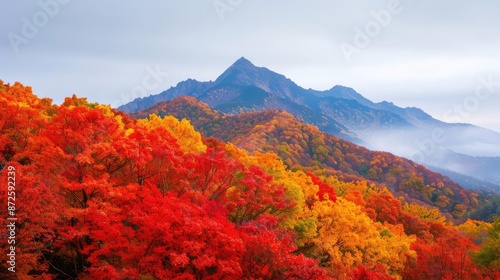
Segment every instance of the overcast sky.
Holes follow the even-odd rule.
[[[0,79],[8,83],[18,81],[31,86],[38,96],[52,98],[56,104],[73,93],[91,100],[117,106],[141,95],[156,94],[188,78],[204,81],[213,80],[238,58],[244,56],[258,66],[263,66],[286,76],[305,88],[325,90],[338,84],[351,87],[373,101],[387,100],[403,107],[419,107],[440,120],[467,122],[500,131],[500,1],[439,1],[421,0],[347,1],[249,0],[149,1],[42,0],[38,1],[3,1],[0,13]]]

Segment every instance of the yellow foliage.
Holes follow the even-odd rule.
[[[468,219],[467,220],[467,221],[460,225],[458,227],[459,230],[464,233],[468,236],[474,239],[481,239],[487,236],[488,236],[488,229],[492,227],[492,224],[486,222]]]
[[[403,210],[414,215],[415,216],[427,221],[435,222],[439,222],[445,224],[446,220],[446,219],[441,213],[438,208],[434,208],[430,209],[413,203],[412,204],[404,203],[403,208]]]
[[[181,150],[185,153],[193,153],[198,154],[202,153],[206,151],[206,146],[203,144],[201,134],[195,130],[189,121],[185,119],[179,120],[172,116],[165,116],[163,119],[155,114],[151,114],[148,119],[142,119],[138,121],[138,125],[144,126],[149,129],[153,129],[157,127],[161,127],[167,129],[170,133],[177,141],[180,146]]]
[[[360,264],[374,264],[379,263],[385,266],[389,274],[396,276],[402,272],[408,257],[414,258],[416,255],[414,251],[410,250],[410,244],[416,239],[406,236],[401,228],[388,225],[383,227],[380,223],[374,222],[366,215],[359,206],[339,196],[336,203],[329,201],[325,201],[317,202],[314,206],[311,214],[317,217],[317,224],[318,232],[313,241],[318,249],[318,253],[327,255],[328,265],[335,268],[344,267],[354,267]]]

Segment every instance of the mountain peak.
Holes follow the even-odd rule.
[[[246,68],[255,67],[255,65],[247,59],[245,57],[241,57],[232,64],[232,67],[241,68]]]
[[[357,101],[358,103],[368,107],[372,107],[373,106],[373,102],[372,102],[357,92],[352,88],[339,85],[337,85],[326,91],[318,91],[314,94],[320,97],[329,97],[340,98]]]
[[[252,73],[258,72],[258,67],[257,67],[244,57],[242,57],[237,60],[218,77],[215,82],[220,83],[224,81],[231,83],[236,81],[244,76],[248,76],[251,72]]]

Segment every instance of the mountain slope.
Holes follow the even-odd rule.
[[[153,102],[166,101],[177,97],[181,94],[195,97],[213,108],[217,108],[228,113],[234,113],[272,109],[278,109],[287,111],[302,120],[319,127],[324,131],[358,143],[363,143],[361,136],[365,135],[365,130],[391,129],[398,125],[410,126],[412,125],[396,114],[391,112],[372,107],[373,103],[352,90],[338,85],[327,91],[306,90],[284,76],[262,67],[257,67],[242,56],[213,82],[200,83],[192,81],[188,84],[181,84],[155,96],[136,100],[117,109],[127,112],[134,112],[151,106]],[[258,88],[267,93],[266,101],[248,97],[250,87]],[[264,92],[257,92],[261,97]]]
[[[456,219],[465,213],[459,209],[470,211],[478,205],[478,200],[484,200],[481,194],[466,190],[446,177],[431,171],[422,166],[408,160],[383,152],[375,152],[328,134],[321,132],[318,128],[299,121],[287,112],[275,110],[268,110],[260,112],[244,113],[237,115],[226,115],[222,112],[211,109],[206,104],[189,97],[180,97],[132,115],[134,117],[145,117],[153,113],[164,115],[173,115],[179,119],[186,118],[204,135],[208,137],[216,137],[250,151],[271,151],[279,155],[290,168],[297,166],[303,166],[312,170],[322,169],[325,174],[331,174],[348,181],[367,180],[388,187],[395,196],[403,196],[408,201],[437,207],[445,212],[453,214]]]
[[[318,127],[323,131],[364,146],[370,149],[387,151],[413,160],[428,166],[439,166],[496,184],[500,182],[499,175],[494,171],[500,158],[500,133],[467,124],[450,124],[439,121],[418,108],[401,108],[389,102],[373,103],[351,88],[339,86],[323,91],[302,88],[286,77],[263,67],[257,67],[243,57],[235,62],[214,81],[206,82],[188,80],[157,95],[135,100],[118,108],[130,113],[145,109],[158,102],[171,100],[181,95],[192,96],[214,108],[226,113],[235,114],[273,109],[285,110],[300,120]],[[467,168],[470,164],[473,168]]]
[[[157,95],[153,95],[146,97],[138,98],[133,101],[119,107],[118,109],[125,112],[136,112],[152,106],[157,103],[166,100],[170,100],[176,97],[185,95],[192,96],[198,96],[202,92],[203,92],[213,84],[212,82],[200,82],[192,79],[188,79],[188,80],[180,82],[175,86]]]

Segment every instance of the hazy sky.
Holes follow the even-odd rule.
[[[258,66],[263,66],[285,75],[303,87],[324,90],[338,84],[351,87],[375,102],[386,100],[403,107],[410,106],[420,107],[438,119],[472,123],[500,131],[500,1],[432,1],[428,0],[348,1],[247,0],[151,1],[40,0],[36,1],[3,1],[0,13],[0,79],[10,83],[18,81],[31,86],[38,96],[53,98],[57,104],[73,93],[103,103],[120,105],[142,95],[156,94],[188,78],[204,81],[213,80],[237,59],[244,56]]]

